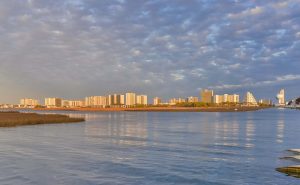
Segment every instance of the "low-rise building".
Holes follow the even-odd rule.
[[[79,100],[63,100],[62,102],[62,106],[65,107],[72,108],[79,107],[83,107],[85,103],[83,102],[85,101]]]
[[[186,101],[190,103],[195,103],[199,102],[199,99],[200,98],[191,96],[187,98]]]
[[[169,100],[169,104],[172,105],[176,105],[178,103],[185,103],[186,101],[186,99],[182,98],[177,98],[179,99],[175,98],[173,98]]]
[[[268,99],[261,99],[260,98],[259,103],[263,105],[268,105],[269,106],[273,105],[273,104],[272,100]]]

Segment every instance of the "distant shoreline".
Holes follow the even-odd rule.
[[[255,111],[263,109],[269,108],[271,107],[248,107],[244,106],[246,107],[151,107],[131,108],[34,108],[30,110],[45,111],[76,111],[95,112],[240,112]]]

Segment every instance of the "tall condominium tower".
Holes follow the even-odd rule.
[[[136,94],[134,93],[126,93],[125,98],[125,105],[127,106],[131,106],[136,105]]]
[[[213,103],[213,94],[214,96],[213,90],[211,90],[205,89],[201,91],[200,94],[201,98],[201,102],[208,103]]]
[[[280,106],[285,105],[285,90],[283,89],[281,89],[277,95],[278,105],[282,105]]]
[[[254,96],[251,92],[247,92],[244,99],[244,103],[247,105],[249,105],[256,106],[257,104],[257,102]]]
[[[137,95],[136,98],[136,103],[142,105],[147,105],[148,103],[148,99],[147,95]]]
[[[49,108],[54,107],[54,108],[57,107],[62,107],[62,99],[60,98],[45,98],[45,106]]]

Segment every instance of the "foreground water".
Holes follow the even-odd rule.
[[[29,126],[13,128],[0,128],[0,184],[24,185],[31,184],[51,185],[68,184],[76,185],[109,184],[115,185],[122,184],[150,184],[156,185],[175,184],[226,185],[238,184],[257,185],[273,185],[300,184],[300,179],[286,176],[275,171],[276,167],[297,163],[278,159],[287,154],[284,150],[292,148],[300,148],[300,111],[294,110],[284,110],[270,109],[253,112],[231,113],[195,113],[187,112],[183,113],[161,112],[101,112],[97,113],[71,112],[62,112],[71,116],[87,118],[85,123],[47,125]]]

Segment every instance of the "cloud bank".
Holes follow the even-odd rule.
[[[243,93],[249,89],[261,97],[275,96],[279,88],[286,88],[290,97],[299,95],[299,85],[300,53],[300,0],[246,1],[233,0],[219,1],[197,0],[153,0],[149,1],[119,0],[102,1],[92,0],[6,0],[0,2],[0,102],[11,102],[23,97],[32,97],[41,98],[45,96],[54,96],[76,98],[92,95],[98,95],[116,92],[135,91],[165,98],[183,96],[198,95],[200,89],[208,87],[213,88],[220,93],[230,92]]]

